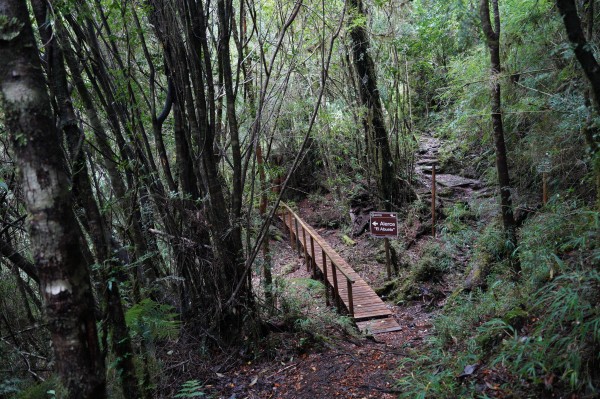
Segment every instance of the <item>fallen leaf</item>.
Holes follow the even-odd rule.
[[[251,382],[250,381],[249,387],[250,387],[254,386],[257,382],[258,380],[258,376],[255,376]]]

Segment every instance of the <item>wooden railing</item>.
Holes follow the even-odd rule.
[[[338,275],[336,271],[339,271],[346,281],[348,297],[347,310],[352,318],[354,315],[353,291],[352,287],[355,281],[343,268],[338,262],[340,258],[322,238],[309,226],[284,202],[280,202],[281,213],[280,214],[284,223],[284,228],[288,228],[291,244],[293,249],[298,251],[298,255],[302,257],[302,251],[306,262],[307,270],[311,271],[313,278],[317,275],[316,271],[318,266],[315,254],[315,243],[317,243],[321,249],[321,259],[320,268],[323,274],[325,285],[326,302],[329,307],[330,304],[328,284],[333,289],[334,299],[339,312],[342,308],[342,300],[338,284]],[[310,246],[307,245],[307,234],[309,240]],[[331,283],[328,276],[331,272]],[[328,262],[331,266],[328,271]]]

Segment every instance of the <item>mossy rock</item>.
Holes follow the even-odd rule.
[[[376,288],[375,289],[376,294],[381,297],[387,297],[391,294],[397,289],[399,284],[399,280],[398,279],[394,279],[385,282],[384,285]]]
[[[279,242],[283,241],[283,234],[280,229],[273,225],[270,225],[269,230],[269,237],[274,240]]]
[[[520,330],[524,326],[529,314],[522,306],[518,307],[514,308],[507,312],[502,318],[505,322],[517,330]]]
[[[399,286],[394,302],[399,304],[405,301],[415,300],[420,298],[421,294],[420,287],[418,283],[411,276],[402,282]]]
[[[294,263],[288,263],[282,267],[282,274],[289,274],[295,272],[298,268],[299,267],[298,264]]]

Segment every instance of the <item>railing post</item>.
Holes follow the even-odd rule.
[[[328,306],[330,306],[329,293],[328,273],[327,268],[327,260],[325,251],[322,248],[322,259],[323,271],[325,288],[326,304]]]
[[[312,235],[313,234],[310,234],[311,254],[311,261],[312,277],[313,279],[316,278],[316,261],[315,256],[314,239]]]
[[[287,225],[287,213],[285,207],[281,207],[281,218],[283,222],[283,232],[285,233],[288,226]]]
[[[309,261],[307,244],[306,237],[306,229],[304,225],[302,227],[303,244],[304,248],[304,253],[307,271],[311,270],[310,269],[310,266]]]
[[[333,281],[334,285],[334,291],[336,304],[338,311],[338,313],[341,309],[341,303],[340,305],[341,300],[339,292],[337,276],[337,267],[333,261],[333,259],[331,263],[332,267],[331,268]]]
[[[354,317],[354,310],[352,284],[351,280],[347,278],[346,280],[347,282],[348,298],[349,306],[348,304],[349,309],[348,309],[350,316],[350,317]]]
[[[296,217],[294,217],[295,225],[295,232],[297,243],[296,241],[298,256],[301,256],[301,243],[299,234],[298,221]]]
[[[290,239],[292,250],[294,250],[296,249],[295,245],[296,245],[293,229],[293,220],[295,220],[295,219],[291,211],[289,213],[289,227]]]

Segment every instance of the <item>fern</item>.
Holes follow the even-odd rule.
[[[187,398],[202,397],[206,396],[204,392],[201,391],[203,385],[200,381],[196,380],[189,380],[183,383],[181,388],[178,393],[173,398]]]
[[[127,311],[125,317],[127,325],[135,335],[155,339],[172,339],[178,336],[180,328],[180,322],[178,319],[178,314],[174,312],[174,308],[170,305],[160,304],[148,298],[136,304]]]

